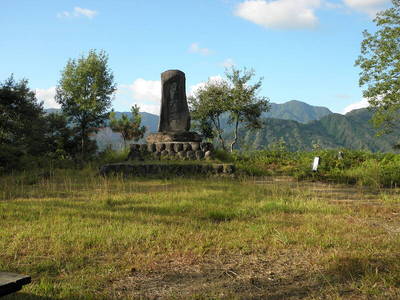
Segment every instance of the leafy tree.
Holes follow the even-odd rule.
[[[139,112],[139,106],[135,105],[131,107],[132,118],[125,114],[122,114],[121,118],[117,119],[114,111],[110,113],[110,128],[114,131],[120,133],[124,141],[125,149],[127,145],[127,141],[132,140],[137,141],[143,137],[146,130],[146,126],[141,126],[141,116]]]
[[[262,84],[262,79],[259,79],[255,84],[250,84],[249,82],[255,74],[253,70],[249,71],[245,69],[239,70],[232,68],[230,72],[226,72],[226,75],[231,85],[228,107],[229,117],[229,123],[234,125],[234,136],[230,146],[230,151],[232,152],[238,139],[238,131],[239,123],[245,123],[245,126],[250,129],[260,129],[262,125],[260,118],[262,113],[269,110],[269,100],[265,97],[258,97],[257,94]]]
[[[51,158],[59,160],[66,160],[75,157],[78,151],[78,147],[79,143],[74,139],[75,135],[75,129],[68,126],[68,122],[66,117],[62,114],[56,113],[51,113],[45,116],[46,127],[45,138],[45,142],[48,148],[47,155]]]
[[[21,157],[25,155],[37,155],[44,152],[46,146],[43,142],[43,135],[45,128],[44,124],[42,103],[39,103],[35,96],[35,93],[29,89],[27,80],[23,79],[17,82],[12,75],[0,85],[0,168],[7,169],[19,167]]]
[[[368,100],[370,105],[375,111],[373,120],[375,125],[382,128],[382,132],[386,132],[390,131],[399,119],[400,99],[400,0],[392,0],[393,7],[378,13],[374,21],[378,28],[376,32],[372,34],[367,31],[363,31],[364,39],[361,45],[361,53],[355,64],[361,68],[359,83],[367,88],[363,92],[363,96]]]
[[[60,104],[64,114],[68,117],[68,119],[77,129],[80,142],[82,159],[89,152],[89,135],[98,131],[99,127],[103,125],[108,118],[110,108],[113,94],[116,90],[116,86],[113,75],[108,66],[108,57],[103,50],[98,53],[94,50],[90,50],[87,57],[83,56],[77,59],[70,59],[64,69],[56,91],[56,101]]]
[[[216,136],[219,140],[223,149],[226,150],[226,145],[223,136],[224,131],[221,119],[222,114],[227,111],[227,105],[229,97],[229,86],[227,82],[222,80],[220,81],[215,81],[209,80],[204,87],[199,88],[194,95],[189,97],[188,100],[193,120],[197,121],[196,127],[197,126],[206,138],[212,138]]]
[[[244,124],[246,128],[253,129],[258,129],[262,127],[262,123],[260,118],[262,113],[269,110],[269,102],[267,98],[257,96],[259,90],[261,86],[261,78],[253,84],[250,83],[254,75],[254,71],[245,69],[239,70],[233,68],[225,72],[227,80],[213,81],[208,81],[205,86],[199,89],[193,96],[189,97],[189,102],[191,109],[193,119],[198,121],[203,133],[210,134],[210,132],[217,136],[223,149],[226,150],[226,143],[224,139],[223,130],[224,125],[222,121],[223,116],[228,116],[228,124],[233,125],[233,136],[230,145],[230,151],[232,151],[238,140],[238,130],[240,124]]]

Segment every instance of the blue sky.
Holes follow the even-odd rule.
[[[113,72],[118,88],[113,105],[117,111],[128,111],[133,104],[139,104],[143,111],[159,113],[160,73],[168,69],[180,69],[186,73],[188,94],[207,79],[224,75],[225,66],[254,68],[258,77],[264,77],[261,94],[270,98],[271,102],[280,103],[295,99],[314,105],[325,106],[337,113],[365,105],[358,83],[358,70],[353,64],[359,54],[363,29],[374,31],[373,17],[377,11],[389,5],[389,0],[215,0],[134,0],[94,1],[78,0],[74,1],[34,0],[0,0],[0,27],[2,31],[0,42],[0,80],[5,80],[12,72],[17,79],[26,78],[46,107],[56,107],[53,97],[61,72],[69,58],[76,58],[92,49],[103,49],[109,54],[109,65]]]

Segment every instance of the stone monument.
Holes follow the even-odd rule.
[[[167,70],[161,74],[162,95],[161,102],[160,118],[158,132],[150,134],[146,139],[147,143],[184,142],[201,142],[201,136],[194,132],[190,132],[190,115],[186,95],[185,74],[179,70]]]
[[[146,139],[147,144],[132,144],[130,152],[128,156],[128,160],[142,160],[145,155],[150,153],[154,158],[179,159],[192,160],[213,159],[213,144],[202,142],[202,137],[195,132],[190,132],[190,115],[186,96],[185,75],[182,71],[176,70],[167,70],[161,74],[162,91],[160,118],[158,132],[149,134]]]

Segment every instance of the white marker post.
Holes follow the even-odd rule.
[[[318,170],[318,169],[320,162],[320,157],[315,157],[313,162],[312,169],[313,172],[317,172]]]

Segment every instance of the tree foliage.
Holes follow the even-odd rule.
[[[127,114],[122,114],[121,118],[117,120],[115,112],[110,112],[110,128],[114,131],[120,133],[124,141],[124,146],[126,147],[128,141],[132,140],[137,141],[143,137],[146,130],[146,126],[141,126],[141,116],[139,112],[139,107],[135,104],[131,109],[132,117],[130,118]]]
[[[197,121],[202,133],[209,137],[216,136],[219,140],[223,149],[227,148],[223,133],[223,129],[224,125],[221,120],[223,115],[228,114],[228,123],[234,126],[233,135],[230,145],[230,150],[232,152],[238,140],[238,135],[239,125],[243,123],[246,128],[259,129],[262,125],[260,118],[262,113],[269,110],[269,100],[265,97],[258,96],[258,92],[261,87],[262,78],[252,84],[251,81],[255,75],[254,71],[245,69],[241,70],[232,68],[225,73],[227,79],[215,81],[208,81],[205,86],[198,89],[194,95],[189,98],[189,102],[193,119]]]
[[[194,95],[188,98],[192,118],[197,122],[196,124],[198,128],[206,138],[212,138],[217,137],[219,140],[223,149],[226,150],[226,145],[223,136],[224,131],[221,119],[222,114],[227,111],[228,107],[227,106],[229,94],[229,86],[227,82],[223,80],[214,81],[210,80],[203,87],[199,88]]]
[[[374,120],[375,125],[381,128],[383,132],[390,131],[399,119],[400,99],[400,0],[392,0],[393,7],[378,13],[374,21],[377,26],[377,31],[373,34],[366,31],[363,32],[364,38],[361,45],[361,53],[355,64],[361,68],[359,84],[365,87],[363,95],[375,111]]]
[[[116,86],[113,75],[108,66],[108,57],[103,50],[98,53],[94,50],[90,50],[89,54],[76,59],[70,59],[62,72],[61,78],[57,87],[56,100],[61,106],[63,113],[67,116],[69,121],[77,128],[78,135],[81,142],[81,153],[83,158],[87,154],[90,134],[97,131],[99,127],[103,125],[108,118],[110,108],[113,94],[116,90]]]
[[[12,75],[0,85],[0,169],[10,169],[18,167],[23,156],[30,155],[38,155],[46,150],[46,146],[43,142],[43,135],[45,130],[44,115],[42,104],[38,102],[33,91],[29,89],[27,80],[23,79],[17,82]]]

